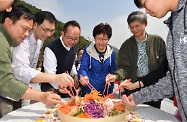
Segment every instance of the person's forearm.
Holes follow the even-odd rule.
[[[123,69],[119,69],[114,73],[112,73],[116,76],[116,80],[122,80],[126,79],[126,77]]]
[[[134,89],[140,88],[144,87],[144,83],[143,85],[142,81],[136,81],[134,84]]]
[[[30,82],[34,83],[38,83],[51,82],[55,82],[55,79],[54,81],[56,74],[46,73],[41,73],[43,72],[40,73],[33,78],[32,78]]]
[[[156,101],[160,99],[163,99],[165,97],[169,98],[173,96],[173,91],[172,82],[170,78],[170,74],[167,74],[169,75],[161,79],[154,85],[149,86],[141,89],[141,90],[134,93],[133,92],[133,97],[136,104],[140,104],[142,103],[152,101],[150,100]]]
[[[25,93],[22,97],[22,99],[26,99],[31,100],[40,101],[41,102],[42,101],[42,97],[41,97],[43,93],[44,92],[41,92],[34,90],[30,88],[28,88]]]
[[[32,79],[33,78],[37,76],[37,75],[41,72],[37,70],[28,66],[27,68],[24,66],[20,64],[21,65],[18,65],[14,67],[13,68],[13,73],[15,78],[23,83],[28,85],[31,81]]]

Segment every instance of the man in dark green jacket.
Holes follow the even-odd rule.
[[[145,30],[145,28],[147,25],[147,18],[145,14],[143,12],[139,11],[134,11],[128,16],[127,20],[129,27],[130,30],[133,35],[123,43],[119,51],[118,58],[117,67],[117,71],[112,75],[108,75],[106,79],[111,82],[111,81],[120,80],[131,79],[132,84],[133,83],[137,83],[137,87],[133,89],[128,89],[126,88],[124,92],[127,95],[129,95],[137,90],[137,88],[141,88],[144,84],[142,82],[136,82],[139,77],[142,77],[155,70],[161,65],[166,58],[166,48],[164,40],[159,36],[157,35],[147,34]],[[148,104],[158,108],[160,108],[160,101],[156,102],[152,102],[148,103]],[[150,81],[151,83],[151,78]]]

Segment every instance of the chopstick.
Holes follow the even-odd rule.
[[[61,100],[60,104],[64,107],[71,112],[71,111]]]
[[[64,89],[68,93],[72,99],[75,99],[74,94],[72,87],[74,88],[75,91],[76,91],[76,94],[77,94],[77,92],[76,89],[74,85],[73,86],[70,86],[70,91],[65,88]],[[65,73],[69,74],[69,72],[67,71]],[[70,91],[72,91],[70,92]],[[72,92],[72,93],[71,92]]]
[[[107,95],[108,96],[110,97],[111,96],[119,90],[122,89],[122,86],[119,86],[118,88],[114,90],[111,94]]]
[[[105,96],[104,94],[106,90],[107,92],[106,96],[107,94],[108,95],[109,88],[110,84],[110,82],[106,82],[105,87],[103,92],[103,96]],[[107,87],[107,88],[106,89],[106,87]]]
[[[120,84],[119,87],[110,94],[107,96],[110,97],[111,96],[119,90],[123,88],[122,84],[121,86]],[[131,81],[131,79],[127,79],[124,81],[129,82]]]
[[[72,99],[76,99],[75,98],[71,93],[71,92],[66,89],[66,88],[63,89],[69,94]]]
[[[85,80],[81,74],[80,73],[80,77],[83,78],[84,81],[90,89],[91,91],[92,89],[96,90],[93,86],[92,84],[91,86],[91,83]]]

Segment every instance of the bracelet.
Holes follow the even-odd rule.
[[[139,88],[141,88],[141,85],[139,80]]]

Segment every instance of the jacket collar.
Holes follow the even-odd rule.
[[[87,48],[86,50],[89,55],[97,60],[99,60],[99,57],[97,52],[94,46],[95,44],[95,42],[92,42]],[[107,45],[107,49],[104,55],[104,60],[105,60],[109,57],[111,56],[113,49],[110,45]]]
[[[0,24],[0,31],[5,37],[11,48],[13,46],[17,46],[20,44],[15,40],[13,39],[7,30],[3,25],[4,24]]]

